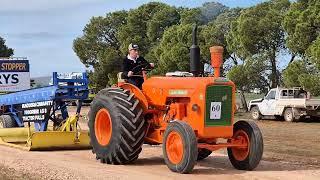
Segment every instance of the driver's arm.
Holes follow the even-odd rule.
[[[152,69],[153,68],[149,62],[147,61],[142,57],[140,57],[141,59],[142,64],[146,64],[145,68],[148,69]]]
[[[123,74],[122,72],[122,77],[123,79],[127,79],[128,77],[128,72],[131,71],[129,63],[128,64],[127,59],[124,59],[123,61],[122,70]]]

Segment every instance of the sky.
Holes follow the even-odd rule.
[[[54,71],[61,72],[81,72],[86,70],[84,66],[74,52],[72,48],[73,40],[77,37],[82,36],[82,31],[84,27],[89,21],[92,16],[104,16],[106,13],[121,10],[127,10],[139,7],[141,5],[150,2],[149,0],[119,0],[115,1],[107,0],[19,0],[0,0],[0,36],[6,40],[6,45],[14,49],[14,57],[27,57],[29,60],[31,77],[50,76]],[[212,2],[209,0],[157,0],[174,6],[195,7],[201,6],[205,2]],[[215,0],[229,7],[248,7],[266,0]]]

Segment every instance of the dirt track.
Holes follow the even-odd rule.
[[[28,152],[1,146],[0,147],[0,179],[139,179],[207,179],[290,179],[320,179],[320,123],[288,123],[272,121],[257,122],[263,133],[265,144],[265,151],[263,160],[255,171],[243,171],[235,170],[230,163],[224,151],[220,151],[212,155],[208,158],[198,163],[195,167],[193,174],[184,175],[173,173],[167,168],[162,159],[162,150],[160,146],[153,146],[145,145],[139,159],[134,164],[125,166],[118,166],[102,164],[95,160],[95,157],[90,150],[80,151],[63,151],[41,152]]]

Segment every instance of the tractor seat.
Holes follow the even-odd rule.
[[[118,81],[118,83],[125,83],[126,81],[126,79],[123,79],[122,76],[123,72],[119,72],[117,75]]]

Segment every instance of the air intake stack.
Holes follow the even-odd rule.
[[[214,77],[220,77],[220,69],[222,64],[223,54],[224,48],[221,46],[212,46],[214,47],[210,47],[211,59],[211,64],[214,69]]]
[[[197,26],[196,24],[193,28],[192,37],[192,46],[190,48],[190,72],[196,77],[198,77],[200,73],[200,49],[198,45],[197,44]]]

